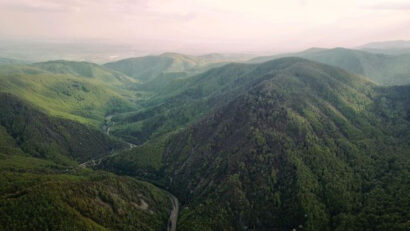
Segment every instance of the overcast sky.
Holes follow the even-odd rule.
[[[232,52],[267,51],[281,51],[302,49],[314,46],[321,47],[331,47],[340,46],[351,47],[373,41],[405,39],[410,41],[410,0],[245,0],[49,0],[0,0],[0,37],[4,39],[14,39],[101,40],[117,42],[129,42],[141,45],[145,43],[165,50],[179,48]]]

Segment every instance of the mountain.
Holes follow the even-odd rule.
[[[410,68],[408,64],[410,61],[410,53],[398,55],[390,55],[376,54],[358,50],[354,50],[342,48],[335,48],[333,49],[313,49],[298,53],[285,54],[276,56],[270,56],[254,58],[250,62],[255,63],[262,62],[283,57],[288,57],[292,56],[296,57],[300,57],[319,62],[339,67],[351,72],[365,76],[379,84],[386,85],[403,85],[410,84]]]
[[[55,61],[51,61],[32,64],[34,66],[52,73],[56,74],[75,75],[73,76],[93,78],[105,83],[116,84],[116,85],[125,84],[135,83],[135,80],[125,75],[96,64],[87,62],[78,62],[72,61],[59,60]]]
[[[0,124],[15,141],[24,152],[34,157],[43,158],[59,162],[70,161],[68,160],[85,161],[92,158],[106,155],[116,149],[124,148],[126,146],[118,141],[112,139],[96,130],[75,122],[68,120],[52,117],[34,107],[28,103],[10,94],[0,93]]]
[[[360,48],[365,49],[397,49],[410,48],[410,41],[402,40],[397,40],[395,41],[385,41],[368,43],[361,46],[360,47]]]
[[[410,41],[400,40],[396,40],[398,41],[385,41],[369,43],[358,47],[358,49],[364,50],[369,52],[385,54],[399,54],[410,53]]]
[[[115,111],[125,111],[132,108],[135,93],[129,88],[131,81],[125,76],[96,65],[87,63],[79,63],[60,61],[29,65],[2,65],[0,71],[0,92],[10,93],[35,105],[45,110],[49,113],[53,115],[74,120],[97,127],[101,126],[106,115]]]
[[[49,162],[33,158],[16,156],[12,157],[5,157],[0,153],[1,160],[0,165],[0,190],[1,194],[0,199],[0,230],[102,230],[124,230],[147,231],[161,230],[167,226],[168,213],[170,206],[167,194],[152,185],[127,177],[120,177],[112,174],[79,169],[67,169]]]
[[[234,60],[243,60],[243,56],[227,56],[219,54],[212,54],[200,56],[192,56],[175,53],[165,53],[157,56],[149,56],[125,59],[105,64],[105,66],[112,69],[126,74],[140,81],[145,82],[152,80],[159,76],[160,74],[174,72],[180,72],[197,73],[202,72],[208,69],[222,65]]]
[[[94,129],[73,121],[54,117],[49,115],[30,104],[10,94],[0,93],[0,225],[0,230],[144,230],[148,231],[161,230],[167,225],[168,215],[171,205],[167,194],[153,185],[127,177],[121,177],[101,171],[96,172],[79,167],[78,163],[110,154],[114,151],[118,151],[129,146]]]
[[[182,204],[178,226],[179,230],[387,230],[406,230],[408,226],[409,179],[410,145],[410,86],[390,87],[381,87],[361,77],[334,67],[298,58],[285,58],[258,64],[230,64],[191,78],[181,92],[171,96],[165,104],[186,105],[174,110],[181,113],[198,108],[205,108],[202,116],[181,128],[153,139],[131,150],[105,159],[96,167],[127,175],[136,175],[164,185],[180,199]],[[168,116],[157,120],[165,123],[174,124],[174,117]],[[164,112],[153,110],[148,119]],[[216,102],[218,106],[206,108],[207,102]],[[210,85],[200,85],[202,80]],[[172,105],[167,110],[172,112]]]
[[[217,68],[212,69],[204,73],[186,78],[179,79],[162,88],[159,93],[142,102],[139,110],[114,116],[112,119],[115,123],[111,128],[111,133],[115,136],[120,137],[134,144],[140,144],[155,137],[157,137],[184,127],[189,124],[199,119],[214,109],[219,107],[236,95],[245,87],[257,80],[256,76],[262,71],[263,66],[259,67],[253,64],[237,64],[233,63]]]

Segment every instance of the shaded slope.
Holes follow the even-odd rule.
[[[9,153],[0,152],[0,230],[7,230],[132,230],[145,231],[164,230],[167,224],[168,211],[171,207],[167,194],[152,185],[126,177],[119,177],[111,174],[61,166],[50,161]]]
[[[359,77],[329,66],[298,59],[282,59],[251,67],[253,78],[227,98],[228,102],[192,126],[157,143],[152,141],[121,155],[105,160],[100,167],[125,174],[135,174],[153,179],[168,185],[181,201],[183,205],[178,226],[179,230],[287,230],[291,229],[316,230],[406,230],[409,217],[408,206],[410,199],[407,193],[409,189],[409,128],[410,124],[409,87],[381,88]],[[139,162],[147,155],[154,155],[162,161],[156,165]]]
[[[0,94],[0,124],[14,141],[24,152],[36,157],[53,160],[59,162],[66,162],[71,160],[83,161],[100,156],[104,156],[116,149],[124,148],[126,145],[118,141],[112,139],[98,131],[76,122],[68,120],[51,117],[36,109],[32,106],[9,94]]]
[[[179,81],[162,88],[162,92],[142,104],[142,109],[134,112],[112,117],[116,124],[112,127],[111,132],[114,135],[125,139],[132,143],[140,144],[154,137],[160,136],[169,132],[173,131],[197,120],[208,113],[212,110],[222,105],[239,92],[241,88],[253,81],[253,76],[252,71],[255,69],[255,74],[261,70],[256,69],[257,65],[237,64],[229,64],[219,68],[212,69],[204,73]]]
[[[166,193],[152,185],[126,177],[119,177],[109,173],[97,172],[80,168],[76,161],[83,161],[105,155],[127,146],[93,129],[72,121],[51,117],[30,105],[11,95],[1,93],[0,98],[0,230],[7,230],[142,230],[146,231],[165,230],[171,204]]]

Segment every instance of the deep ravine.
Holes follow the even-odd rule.
[[[171,193],[165,189],[161,188],[168,196],[169,197],[172,204],[172,209],[170,213],[167,225],[167,231],[176,231],[176,227],[178,218],[179,210],[179,202],[177,198]],[[111,120],[114,115],[110,114],[105,117],[105,122],[103,128],[104,129],[106,134],[110,136],[110,132],[111,126],[115,124],[116,123],[111,121]],[[79,165],[82,167],[91,167],[97,164],[99,164],[102,159],[106,157],[107,156],[97,159],[93,159],[88,161],[81,164]],[[128,146],[129,144],[129,149],[131,149],[137,145],[130,143],[127,142]],[[114,155],[116,154],[110,154],[112,155],[110,156]]]

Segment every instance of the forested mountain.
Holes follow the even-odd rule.
[[[178,230],[408,230],[409,211],[410,111],[410,86],[392,87],[380,87],[364,78],[333,67],[297,58],[286,58],[259,64],[233,64],[212,70],[192,78],[181,90],[168,96],[165,106],[156,107],[145,118],[159,117],[152,124],[160,123],[162,127],[173,127],[175,123],[190,124],[187,128],[165,133],[131,150],[104,160],[96,167],[128,175],[137,175],[166,186],[181,200],[183,205],[178,225]],[[178,115],[165,113],[190,113],[183,121],[177,121]]]
[[[54,62],[41,63],[30,65],[4,65],[0,66],[0,92],[7,92],[27,101],[45,110],[50,114],[74,120],[92,125],[98,128],[103,122],[106,114],[118,111],[127,111],[134,107],[135,94],[129,88],[135,81],[124,75],[97,65],[88,63],[60,61],[52,61]]]
[[[34,108],[29,104],[9,94],[0,93],[0,124],[14,140],[12,143],[16,143],[26,153],[34,157],[42,158],[59,162],[73,161],[74,160],[82,162],[97,157],[106,155],[116,149],[124,148],[126,145],[118,141],[116,141],[96,130],[79,123],[69,120],[51,117],[44,113]]]
[[[164,73],[176,73],[185,72],[193,74],[201,72],[211,68],[225,64],[232,61],[243,60],[245,59],[241,56],[226,56],[217,54],[213,54],[201,56],[192,56],[175,53],[166,53],[156,56],[147,56],[127,59],[105,64],[105,66],[123,73],[143,82],[155,79],[155,78]]]
[[[120,85],[123,84],[135,83],[135,80],[123,74],[93,63],[58,60],[59,61],[51,61],[33,64],[33,66],[37,67],[50,72],[57,74],[64,74],[73,75],[81,77],[85,77],[97,79],[101,82],[108,84]]]
[[[254,63],[257,62],[262,62],[283,57],[290,57],[288,56],[300,57],[319,62],[339,67],[351,72],[365,76],[379,84],[386,85],[403,85],[410,84],[410,66],[408,65],[410,62],[410,52],[398,55],[387,55],[367,52],[358,50],[354,50],[342,48],[324,49],[317,48],[315,49],[310,49],[303,52],[254,58],[250,62]]]
[[[258,58],[251,63],[233,63],[222,65],[218,56],[196,57],[167,54],[130,62],[143,70],[143,75],[128,76],[110,67],[85,62],[53,61],[28,65],[2,65],[0,69],[0,192],[0,230],[165,230],[171,206],[168,193],[144,181],[152,182],[174,193],[182,203],[177,230],[407,230],[409,221],[410,159],[410,86],[384,86],[377,84],[376,78],[366,75],[384,67],[387,71],[396,66],[395,81],[406,71],[406,55],[398,56],[377,55],[364,52],[344,49],[330,50],[315,48],[296,55],[335,65],[328,65],[300,58],[268,57],[276,60],[260,63]],[[211,68],[204,59],[222,66]],[[395,64],[393,57],[402,60]],[[96,170],[84,169],[90,165]]]
[[[160,230],[166,226],[169,210],[171,205],[167,195],[161,190],[149,184],[126,177],[119,177],[108,173],[86,170],[79,167],[78,163],[91,159],[110,154],[128,146],[103,134],[96,130],[73,121],[52,117],[40,111],[29,104],[9,94],[0,93],[0,230]]]

